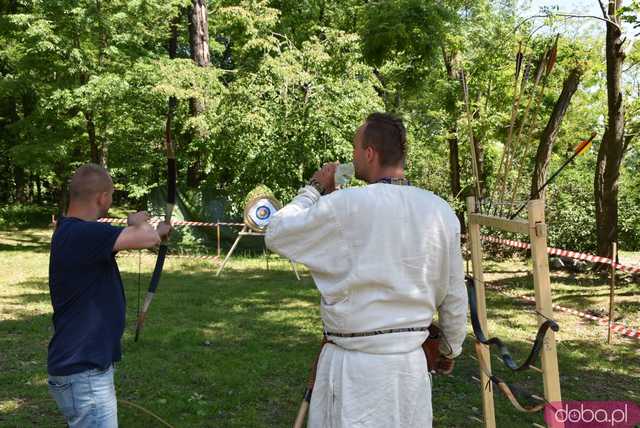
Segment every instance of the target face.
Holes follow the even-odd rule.
[[[245,209],[245,222],[252,230],[259,232],[263,232],[268,225],[273,215],[277,212],[280,207],[279,202],[271,198],[261,197],[253,200],[248,203]]]
[[[262,206],[258,207],[256,211],[256,215],[257,219],[262,220],[267,220],[271,215],[271,209],[267,206]]]

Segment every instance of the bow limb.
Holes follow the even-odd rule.
[[[304,394],[302,403],[301,404],[293,426],[295,428],[303,428],[306,415],[308,411],[317,373],[317,368],[319,359],[325,344],[328,343],[326,336],[323,337],[320,348],[315,358],[310,370],[307,383],[307,387]]]
[[[470,311],[470,315],[473,331],[477,341],[482,344],[496,347],[504,364],[513,371],[522,371],[530,368],[537,359],[542,348],[546,332],[550,329],[555,332],[559,331],[559,325],[554,321],[549,319],[543,322],[539,327],[534,343],[526,360],[520,365],[516,364],[505,344],[498,337],[486,338],[481,326],[477,311],[477,303],[475,291],[475,283],[473,278],[467,276],[466,281]]]
[[[534,413],[540,411],[547,405],[547,401],[533,405],[528,405],[520,403],[509,385],[499,378],[491,373],[482,355],[482,345],[476,340],[475,345],[476,353],[480,368],[483,371],[493,384],[497,386],[499,390],[503,393],[517,410],[527,413]]]
[[[177,167],[176,163],[175,152],[171,136],[171,125],[173,113],[177,102],[175,98],[171,97],[169,101],[169,109],[167,115],[165,130],[165,148],[167,159],[167,198],[165,212],[165,222],[171,225],[171,221],[176,199]],[[168,250],[168,236],[165,236],[160,244],[155,266],[147,293],[145,297],[142,309],[138,317],[136,328],[134,341],[138,341],[139,335],[143,327],[149,307],[154,296],[159,283],[165,260]]]

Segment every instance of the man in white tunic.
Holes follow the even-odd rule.
[[[425,355],[421,346],[428,335],[427,328],[438,311],[438,322],[448,343],[447,349],[440,351],[450,359],[459,355],[466,332],[467,301],[460,244],[460,224],[451,207],[433,193],[411,186],[404,177],[404,162],[406,150],[406,132],[401,120],[384,113],[371,114],[355,134],[353,158],[356,177],[367,182],[367,186],[336,191],[333,176],[337,165],[329,164],[319,170],[293,200],[274,215],[266,232],[266,246],[285,257],[307,266],[321,294],[321,314],[328,343],[324,346],[318,362],[317,375],[310,405],[308,426],[313,428],[380,427],[432,427],[431,386]]]

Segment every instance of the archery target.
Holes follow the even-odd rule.
[[[254,199],[248,203],[245,209],[245,224],[255,231],[262,232],[266,229],[273,215],[281,207],[278,201],[268,197],[260,197],[255,199]]]

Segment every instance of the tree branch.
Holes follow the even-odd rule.
[[[521,26],[526,22],[532,19],[539,18],[548,18],[556,16],[570,18],[589,18],[598,20],[603,21],[616,27],[620,31],[622,32],[622,29],[619,24],[611,20],[606,18],[602,18],[594,15],[580,15],[564,13],[552,13],[544,15],[535,15],[528,17],[524,19],[514,28],[514,32],[518,30],[520,26]]]
[[[604,5],[601,0],[597,0],[598,4],[599,5],[602,12],[604,18],[608,18],[608,14],[606,9]]]

